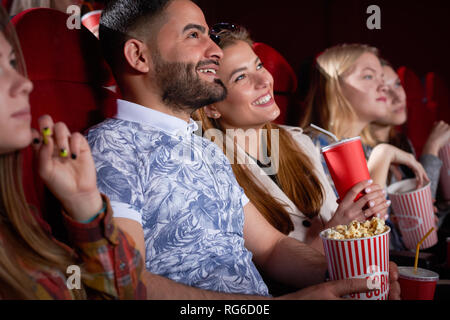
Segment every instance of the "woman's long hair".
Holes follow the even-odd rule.
[[[56,271],[64,276],[68,266],[76,263],[74,258],[70,252],[52,240],[51,236],[45,232],[35,219],[27,203],[22,186],[21,161],[20,151],[0,155],[0,292],[0,298],[29,299],[37,298],[34,294],[36,285],[28,272],[32,270],[50,274]],[[11,45],[15,51],[18,67],[18,71],[25,75],[25,67],[16,35],[7,15],[0,5],[0,31]],[[85,298],[85,292],[81,290],[72,290],[73,298]]]
[[[313,165],[309,159],[298,146],[289,133],[281,127],[273,123],[263,126],[267,131],[268,142],[267,147],[271,158],[279,157],[279,165],[276,178],[282,190],[303,214],[312,219],[318,215],[323,204],[324,192],[319,180],[313,171]],[[246,195],[271,225],[284,234],[288,234],[295,229],[286,206],[258,183],[254,175],[250,172],[245,164],[239,164],[234,153],[234,159],[230,159],[233,171],[239,184],[244,190]],[[243,41],[251,45],[251,41],[247,32],[243,27],[236,31],[224,31],[220,33],[220,47],[224,48],[239,41]],[[203,109],[198,109],[193,117],[202,121],[203,130],[218,129],[224,132],[217,120],[208,118]],[[279,130],[279,153],[275,154],[272,147],[271,130]],[[228,150],[236,150],[236,140],[233,146],[227,145],[224,139],[224,145],[220,145],[225,154],[229,154]]]
[[[342,91],[341,84],[342,78],[350,69],[361,55],[367,52],[374,54],[378,57],[378,51],[376,48],[361,44],[343,44],[329,48],[317,57],[316,61],[316,65],[313,70],[310,88],[305,103],[305,111],[299,125],[306,130],[311,123],[316,125],[335,134],[340,139],[347,138],[348,125],[354,121],[357,116],[352,106]],[[361,134],[362,137],[366,137],[368,131],[365,129]],[[366,140],[371,141],[372,137],[368,136]]]

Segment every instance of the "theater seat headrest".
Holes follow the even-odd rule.
[[[34,8],[22,12],[14,17],[12,21],[16,28],[17,32],[21,34],[21,39],[27,39],[21,43],[24,56],[33,58],[26,61],[29,78],[35,80],[54,80],[107,86],[114,82],[109,67],[102,57],[98,40],[83,25],[80,30],[72,30],[67,27],[69,15],[53,9],[43,8]]]
[[[258,42],[254,42],[253,48],[255,52],[264,64],[264,67],[271,73],[274,78],[274,90],[279,92],[292,93],[296,91],[297,85],[297,77],[294,71],[290,65],[284,57],[276,50],[268,45],[264,43]]]

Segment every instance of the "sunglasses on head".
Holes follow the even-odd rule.
[[[231,23],[222,22],[213,25],[210,30],[210,38],[217,44],[221,43],[220,42],[220,37],[219,33],[224,30],[231,31],[231,32],[239,30],[239,26],[235,24]]]

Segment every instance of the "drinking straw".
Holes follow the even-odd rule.
[[[414,267],[414,273],[417,273],[418,263],[419,252],[421,244],[425,241],[425,240],[431,233],[434,229],[434,227],[433,226],[419,242],[416,247],[416,251]]]
[[[310,124],[310,126],[319,131],[331,137],[336,141],[334,142],[338,142],[339,140],[335,135],[330,132],[315,125],[314,124]]]

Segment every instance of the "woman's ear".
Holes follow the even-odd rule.
[[[210,118],[217,119],[221,117],[221,115],[220,113],[214,105],[214,104],[210,105],[209,105],[205,107],[204,106],[204,111],[208,118]]]
[[[151,62],[149,56],[149,51],[147,46],[142,42],[136,39],[130,39],[125,43],[124,48],[124,55],[127,62],[130,67],[142,73],[148,73],[150,69]]]

